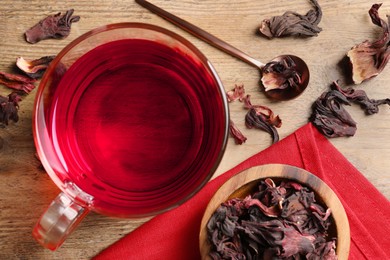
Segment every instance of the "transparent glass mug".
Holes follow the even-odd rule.
[[[39,220],[33,231],[34,237],[44,246],[52,250],[58,248],[87,213],[92,210],[110,216],[134,218],[156,215],[179,205],[195,194],[211,177],[221,160],[227,143],[229,115],[225,92],[219,77],[210,63],[202,53],[188,41],[176,34],[160,27],[138,23],[123,23],[109,25],[92,30],[72,42],[56,56],[42,79],[36,96],[33,119],[33,132],[38,155],[49,176],[62,191]]]

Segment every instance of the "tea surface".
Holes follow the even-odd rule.
[[[57,87],[51,89],[54,93],[50,108],[51,136],[59,158],[69,174],[70,181],[86,192],[94,197],[95,208],[110,214],[141,214],[161,209],[182,199],[198,186],[210,170],[210,163],[206,163],[203,169],[202,161],[215,160],[215,158],[202,159],[208,136],[215,130],[208,130],[211,121],[223,121],[223,114],[207,115],[203,102],[209,102],[207,96],[200,102],[198,96],[202,88],[210,88],[210,77],[194,58],[159,43],[145,40],[120,40],[100,46],[84,55],[73,64],[65,74]]]

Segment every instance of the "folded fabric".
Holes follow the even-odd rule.
[[[211,181],[197,194],[191,199],[177,208],[155,217],[103,251],[93,259],[99,260],[108,259],[168,259],[173,260],[180,259],[200,259],[199,246],[198,242],[200,225],[204,210],[214,193],[229,177],[250,167],[270,163],[278,163],[287,164],[303,168],[319,177],[333,189],[340,199],[347,213],[350,225],[351,237],[350,259],[390,259],[390,202],[322,135],[309,123],[287,137],[263,151],[248,159],[232,169]]]

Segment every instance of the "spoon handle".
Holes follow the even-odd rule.
[[[160,8],[145,0],[134,0],[140,5],[161,17],[185,30],[190,33],[204,41],[221,50],[253,66],[260,68],[264,67],[265,64],[253,58],[231,45],[225,42],[209,33],[198,27],[170,13]]]

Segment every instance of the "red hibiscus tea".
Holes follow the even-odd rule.
[[[228,116],[226,101],[222,87],[211,66],[203,56],[187,42],[180,38],[167,43],[161,32],[154,32],[153,39],[142,37],[120,37],[95,46],[82,48],[75,43],[72,49],[64,50],[42,80],[36,104],[34,133],[38,152],[43,164],[51,177],[62,190],[78,203],[104,214],[119,216],[136,217],[154,214],[180,204],[200,189],[211,176],[221,158],[226,141]],[[73,60],[66,65],[66,54]]]

